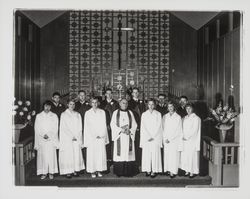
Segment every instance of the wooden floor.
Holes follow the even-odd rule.
[[[64,176],[56,175],[53,180],[47,179],[41,180],[39,176],[37,176],[34,164],[31,169],[32,169],[31,175],[26,177],[26,186],[47,186],[70,187],[184,187],[188,186],[192,187],[196,185],[201,186],[207,185],[208,187],[211,183],[211,177],[207,176],[197,176],[191,179],[187,177],[182,176],[178,176],[172,179],[168,176],[160,174],[154,178],[146,177],[144,173],[141,173],[133,177],[118,177],[112,173],[112,166],[111,171],[107,174],[103,174],[103,177],[91,178],[90,174],[86,173],[82,173],[79,177],[73,177],[70,179],[68,179]]]

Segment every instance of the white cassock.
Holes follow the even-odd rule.
[[[38,114],[37,114],[35,122],[35,140],[34,149],[37,150],[37,175],[41,174],[45,175],[49,173],[51,174],[58,173],[58,169],[57,158],[56,150],[58,147],[58,119],[57,115],[51,112],[45,113],[44,111]],[[45,134],[47,134],[49,138],[45,139],[43,138]]]
[[[201,127],[201,121],[199,117],[194,113],[193,112],[190,116],[186,115],[183,121],[183,137],[187,139],[186,142],[184,139],[183,144],[183,150],[181,153],[181,169],[194,174],[199,174],[199,155],[200,147]]]
[[[110,143],[109,142],[106,123],[106,118],[105,111],[98,108],[95,112],[93,108],[92,107],[90,110],[86,111],[84,121],[84,145],[87,149],[87,162],[86,166],[87,172],[92,173],[96,172],[97,171],[103,171],[107,170],[106,144]],[[99,139],[97,139],[97,136],[102,137]]]
[[[180,116],[176,112],[171,115],[168,112],[163,118],[163,133],[164,153],[164,172],[168,171],[174,174],[178,174],[178,169],[180,165],[180,151],[182,151],[183,144],[182,137],[183,139],[182,132],[182,120]],[[164,142],[168,139],[169,143]]]
[[[129,125],[129,119],[128,112],[120,110],[120,113],[119,124],[117,124],[117,116],[118,110],[117,110],[113,112],[113,113],[110,126],[111,126],[112,134],[112,141],[114,141],[113,157],[113,161],[118,162],[126,162],[135,161],[135,145],[134,147],[135,136],[137,125],[133,114],[132,111],[128,110],[130,114],[131,116],[131,124],[130,133],[129,135],[122,133],[121,134],[122,128],[120,127],[127,125]]]
[[[83,145],[82,140],[82,121],[81,116],[78,112],[74,111],[72,112],[68,109],[61,114],[60,123],[60,134],[59,139],[60,137],[59,159],[59,163],[60,173],[62,175],[80,171],[84,169],[85,169],[82,153],[82,149]],[[71,140],[75,137],[78,140],[76,141]]]
[[[141,168],[142,172],[156,172],[154,173],[162,172],[161,147],[162,149],[162,118],[161,113],[155,110],[154,109],[152,113],[148,110],[142,114],[141,121],[140,142],[140,148],[142,148],[142,163]],[[148,140],[151,138],[155,139],[154,140],[150,142]]]

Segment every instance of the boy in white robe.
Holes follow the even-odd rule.
[[[168,111],[169,111],[163,118],[163,133],[164,153],[164,173],[170,172],[170,177],[173,178],[177,175],[180,162],[180,153],[182,150],[183,141],[182,138],[182,120],[180,115],[176,113],[174,105],[172,102],[168,102]]]
[[[138,173],[138,169],[137,165],[135,161],[135,135],[137,127],[137,125],[133,114],[132,111],[128,110],[128,102],[126,99],[122,99],[119,104],[120,106],[119,110],[114,111],[112,117],[110,127],[111,125],[112,135],[112,140],[114,143],[113,154],[114,172],[118,177],[122,176],[131,177],[137,174]]]
[[[72,99],[67,102],[68,109],[61,114],[60,125],[60,137],[59,160],[59,164],[60,174],[62,175],[66,175],[67,178],[72,178],[72,172],[75,177],[79,176],[79,172],[85,168],[82,153],[82,149],[83,145],[82,140],[82,121],[81,116],[78,112],[74,111],[75,106],[75,102]]]
[[[142,148],[142,157],[141,170],[142,172],[146,172],[146,176],[151,176],[153,179],[156,175],[156,173],[162,172],[161,147],[162,149],[162,118],[161,113],[155,110],[155,103],[153,99],[149,99],[148,102],[148,110],[142,114],[141,121],[141,127],[140,144],[140,148]]]
[[[200,146],[201,126],[201,119],[194,113],[193,112],[193,105],[191,104],[187,104],[186,106],[186,110],[188,115],[184,117],[183,124],[183,150],[181,154],[181,169],[185,171],[185,176],[190,176],[188,177],[193,178],[195,175],[199,174],[199,156]]]
[[[102,176],[101,172],[107,170],[107,161],[106,146],[109,142],[106,121],[106,115],[104,110],[98,108],[99,103],[97,98],[93,98],[91,101],[92,108],[85,113],[84,124],[84,147],[86,147],[87,151],[87,161],[86,168],[87,172],[91,173],[91,177],[94,178],[96,177],[96,172],[98,177],[102,177]]]
[[[50,101],[45,101],[43,105],[43,110],[41,113],[37,114],[35,121],[35,140],[34,149],[37,150],[37,175],[41,175],[41,179],[45,179],[48,173],[50,179],[53,179],[53,174],[58,173],[58,169],[57,158],[56,150],[58,147],[58,119],[57,115],[51,112],[51,108],[52,104]]]

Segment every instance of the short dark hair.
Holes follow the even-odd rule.
[[[112,89],[111,88],[107,88],[105,91],[106,94],[107,91],[111,91],[112,93]]]
[[[54,104],[49,100],[45,100],[43,103],[43,107],[46,105],[52,106]]]
[[[180,99],[184,98],[184,99],[188,100],[188,97],[184,95],[180,96]]]
[[[158,95],[158,99],[160,96],[164,96],[162,97],[166,98],[166,94],[161,93],[159,94]]]
[[[60,97],[61,96],[59,92],[54,92],[52,95],[52,97],[56,96],[56,95]]]
[[[44,106],[47,105],[52,106],[54,104],[49,100],[47,100],[43,102],[42,108],[44,109]]]
[[[79,90],[78,93],[79,95],[82,91],[86,96],[86,91],[84,90]]]
[[[193,109],[194,109],[194,107],[193,103],[190,103],[190,102],[186,104],[185,108],[190,107]]]
[[[147,101],[148,104],[151,100],[154,104],[156,104],[155,99],[151,98],[150,97]]]
[[[100,102],[99,98],[101,97],[95,96],[91,98],[91,102],[93,100],[97,100],[97,102]]]
[[[75,99],[71,97],[67,99],[67,104],[69,104],[69,102],[74,102],[75,104]]]
[[[175,102],[170,100],[171,101],[168,101],[167,105],[173,105],[174,107],[174,109],[176,109],[176,105],[177,106]]]

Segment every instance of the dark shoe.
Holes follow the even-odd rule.
[[[168,172],[165,173],[166,177],[167,176],[171,174]]]
[[[146,177],[149,177],[150,175],[151,174],[147,172],[146,175]]]
[[[67,178],[69,179],[72,178],[71,174],[67,174],[66,177]]]
[[[48,176],[46,175],[41,175],[40,179],[43,180]]]
[[[193,174],[188,176],[190,177],[188,178],[193,178],[197,176],[197,174]]]
[[[157,177],[156,176],[156,174],[152,173],[151,173],[150,177],[153,178]]]
[[[170,179],[171,177],[172,179],[176,177],[176,175],[170,175]]]

